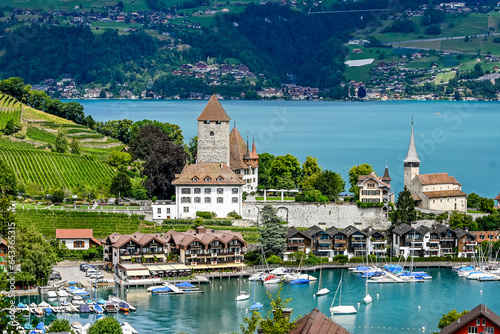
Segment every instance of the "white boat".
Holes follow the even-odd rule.
[[[57,291],[57,295],[61,298],[65,298],[69,296],[69,294],[66,290],[62,289],[61,289]]]
[[[54,291],[48,291],[47,293],[47,297],[50,298],[57,298],[58,296],[56,292]]]
[[[328,294],[330,291],[330,290],[326,288],[322,288],[322,264],[321,262],[320,271],[319,281],[318,292],[314,295],[319,296],[320,296]]]
[[[238,291],[239,291],[238,295],[235,299],[236,301],[240,301],[247,300],[250,298],[250,293],[249,295],[246,291],[242,291],[241,288],[241,278],[242,280],[241,276],[239,280],[238,278]]]
[[[139,332],[132,327],[128,322],[123,322],[121,327],[122,331],[123,334],[138,334]]]
[[[341,278],[338,287],[331,305],[330,309],[329,309],[332,315],[337,314],[356,314],[357,312],[356,308],[354,306],[350,305],[341,305],[342,287],[343,276],[343,272],[342,270]],[[335,302],[337,295],[338,293],[339,295],[339,305],[337,306],[333,306]]]
[[[279,278],[273,275],[267,275],[262,279],[262,283],[266,285],[269,284],[279,284],[281,282],[281,278]]]
[[[261,280],[265,275],[266,274],[262,272],[258,272],[258,273],[253,274],[247,279],[250,281],[255,281],[253,280],[257,281]]]
[[[364,296],[363,301],[367,304],[368,304],[372,302],[372,298],[368,293],[368,279],[367,277],[365,284],[366,287],[365,292],[366,290],[365,294],[365,298]]]

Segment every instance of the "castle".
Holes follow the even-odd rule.
[[[198,147],[196,163],[185,166],[180,174],[176,174],[176,179],[172,182],[176,190],[176,202],[160,201],[152,205],[154,219],[170,219],[195,218],[197,211],[215,212],[218,217],[225,217],[232,212],[242,215],[243,193],[256,191],[258,186],[258,162],[259,158],[254,142],[251,151],[235,126],[230,133],[230,119],[215,95],[213,95],[198,118]]]
[[[419,168],[420,162],[415,145],[413,123],[412,119],[412,125],[410,142],[407,154],[404,160],[404,186],[408,188],[412,194],[413,198],[416,202],[417,207],[424,209],[447,211],[457,211],[466,212],[467,208],[467,195],[461,189],[461,184],[452,176],[450,176],[446,173],[420,174]]]

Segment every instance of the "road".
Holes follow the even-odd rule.
[[[450,40],[465,39],[466,36],[456,36],[452,37],[445,37],[426,39],[422,39],[403,41],[388,42],[384,42],[381,44],[390,45],[398,44],[413,43],[418,42],[437,41]],[[475,37],[496,36],[500,36],[500,33],[493,33],[489,34],[483,34],[471,35],[468,37]]]

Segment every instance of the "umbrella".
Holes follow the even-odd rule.
[[[51,309],[47,307],[46,309],[45,307],[45,313],[49,315],[50,314],[52,314],[52,309]]]
[[[39,322],[35,329],[38,330],[43,330],[45,325],[44,324],[43,322]]]
[[[171,292],[172,290],[171,288],[164,286],[166,287],[161,287],[150,290],[153,292]]]
[[[194,285],[188,282],[184,282],[177,284],[176,287],[181,287],[190,288],[195,287]]]
[[[26,305],[22,303],[19,303],[18,306],[20,308],[26,308]]]

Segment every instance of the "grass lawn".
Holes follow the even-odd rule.
[[[267,196],[267,200],[270,201],[280,201],[281,199],[281,197],[277,197]],[[293,197],[284,197],[284,200],[291,201],[295,200],[295,198]],[[263,201],[264,199],[264,197],[263,197],[258,196],[254,198],[258,201]]]
[[[346,67],[344,74],[347,80],[349,81],[353,80],[357,82],[366,82],[370,79],[371,75],[370,74],[370,70],[375,67],[375,64],[369,64],[371,65],[367,65],[358,67]]]
[[[447,83],[448,81],[456,76],[456,73],[454,72],[447,72],[443,73],[438,73],[434,82],[436,84],[438,84]]]
[[[471,52],[475,53],[480,49],[481,54],[485,54],[489,51],[495,55],[500,55],[500,43],[494,43],[493,41],[494,37],[486,37],[486,41],[484,37],[478,37],[476,38],[471,38],[468,43],[461,39],[457,40],[446,40],[442,41],[441,45],[441,49],[447,50],[451,50],[465,52]]]
[[[467,210],[467,213],[474,213],[485,214],[485,212],[474,210]]]

